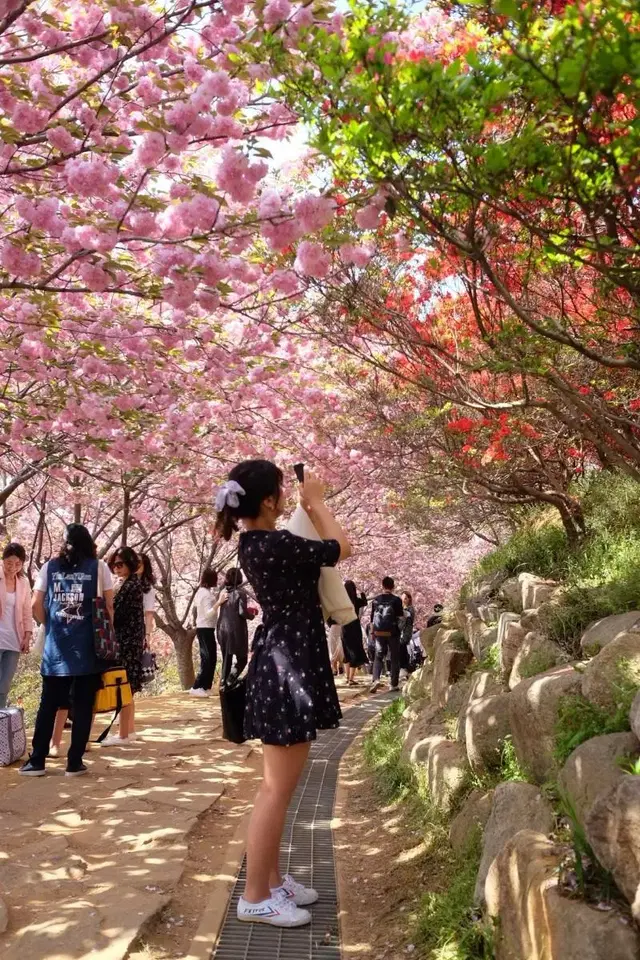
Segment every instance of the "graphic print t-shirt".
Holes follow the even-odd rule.
[[[39,572],[35,588],[45,594],[46,625],[45,644],[41,671],[45,675],[72,676],[97,672],[98,668],[94,647],[92,614],[93,600],[97,595],[98,563],[100,570],[103,591],[112,589],[112,578],[109,569],[103,562],[90,559],[84,561],[72,570],[63,569],[60,561],[56,559],[44,564]]]

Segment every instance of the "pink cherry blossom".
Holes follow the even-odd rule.
[[[306,276],[317,278],[325,278],[331,269],[331,256],[320,244],[309,241],[303,241],[298,245],[295,267],[299,272]]]
[[[152,167],[158,163],[166,152],[166,146],[164,137],[161,133],[153,132],[149,132],[143,138],[136,151],[136,160],[145,168]]]
[[[376,229],[378,225],[380,212],[377,206],[373,204],[370,204],[357,211],[355,218],[357,224],[360,228],[369,230]]]
[[[8,241],[4,241],[0,248],[0,260],[5,270],[9,273],[18,277],[25,278],[37,276],[41,270],[40,262],[38,256],[34,253],[28,252],[17,245]]]
[[[372,247],[368,245],[364,245],[343,244],[340,249],[341,258],[345,264],[352,264],[358,267],[362,268],[366,266],[372,258],[374,251]]]
[[[264,20],[266,24],[272,25],[280,23],[288,19],[292,11],[292,6],[289,0],[270,0],[266,6],[264,12]]]
[[[48,119],[47,111],[39,109],[28,103],[20,102],[16,106],[12,114],[12,121],[15,127],[22,132],[32,134],[40,132],[45,126]]]
[[[324,228],[332,221],[335,214],[336,206],[336,201],[329,197],[307,194],[297,201],[294,208],[296,216],[304,233],[316,232]]]

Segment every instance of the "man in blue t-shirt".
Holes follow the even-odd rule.
[[[395,583],[391,577],[387,576],[382,581],[383,592],[373,599],[371,609],[371,630],[375,645],[375,658],[373,670],[373,680],[369,692],[374,693],[379,689],[384,660],[390,654],[391,666],[391,690],[396,692],[399,688],[400,654],[400,644],[401,628],[404,618],[404,609],[400,597],[394,594]]]

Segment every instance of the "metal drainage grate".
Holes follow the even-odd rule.
[[[312,746],[309,760],[290,806],[283,838],[283,866],[300,882],[316,888],[321,896],[319,902],[311,908],[313,922],[306,927],[284,930],[260,924],[239,923],[236,918],[237,903],[244,888],[246,875],[244,860],[232,895],[217,947],[212,954],[212,960],[340,960],[341,954],[338,933],[337,895],[331,823],[340,758],[363,725],[394,697],[391,693],[368,700],[348,711],[338,730],[323,731]]]

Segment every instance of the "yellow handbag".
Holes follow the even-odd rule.
[[[103,713],[115,711],[114,715],[108,727],[101,733],[96,742],[101,743],[108,735],[118,715],[123,707],[127,706],[133,702],[133,696],[125,668],[114,668],[104,672],[101,677],[101,685],[96,694],[94,705],[94,713]]]
[[[96,694],[94,705],[94,713],[104,713],[119,709],[132,703],[133,697],[125,668],[114,668],[103,673],[101,679],[101,685]]]

